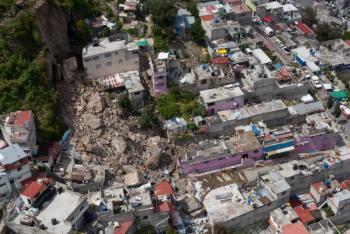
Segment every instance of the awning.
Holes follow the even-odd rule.
[[[148,45],[148,41],[146,40],[143,40],[136,42],[136,45],[140,47],[147,47]]]
[[[268,155],[269,157],[272,156],[283,153],[289,152],[294,150],[295,148],[294,146],[291,146],[287,147],[280,149],[269,152],[268,152],[267,156]]]
[[[219,49],[218,52],[220,54],[227,54],[227,49],[222,48],[224,49]]]
[[[272,16],[266,16],[262,18],[263,21],[267,23],[270,23],[272,20]]]
[[[337,90],[339,91],[335,91],[331,92],[331,97],[338,100],[341,100],[347,97],[347,94],[345,90]]]

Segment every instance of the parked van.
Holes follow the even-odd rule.
[[[275,34],[274,30],[270,27],[265,27],[264,31],[267,36],[271,37]]]

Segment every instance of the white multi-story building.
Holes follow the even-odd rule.
[[[1,128],[4,138],[8,145],[14,144],[18,144],[23,150],[26,154],[31,155],[37,153],[36,136],[36,132],[34,120],[32,110],[26,111],[19,111],[10,113],[10,114],[1,125]]]
[[[93,78],[98,78],[122,72],[125,72],[135,70],[139,71],[139,50],[137,45],[133,42],[129,43],[123,40],[111,41],[107,38],[103,38],[99,43],[95,42],[83,49],[83,63],[87,73],[88,77]]]
[[[5,148],[1,149],[0,150],[0,194],[6,194],[14,188],[21,189],[21,182],[31,177],[31,173],[29,165],[29,156],[20,148],[18,144],[13,144]]]

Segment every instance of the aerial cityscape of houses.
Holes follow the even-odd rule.
[[[329,9],[329,21],[342,22],[342,27],[350,27],[350,1],[331,1],[295,0],[291,1],[231,0],[210,1],[204,0],[174,1],[174,14],[171,31],[175,37],[166,49],[159,49],[159,33],[155,29],[146,1],[132,0],[108,2],[111,13],[86,20],[91,30],[92,38],[81,51],[81,71],[75,70],[84,77],[81,96],[70,97],[73,114],[77,115],[62,136],[55,141],[41,141],[37,127],[42,125],[31,108],[0,114],[0,202],[2,209],[1,233],[104,233],[108,234],[161,233],[199,234],[212,233],[247,233],[296,234],[347,233],[350,228],[350,128],[349,115],[350,41],[342,38],[321,41],[317,27],[306,22],[305,12],[316,9],[316,18],[323,22],[328,19],[320,8]],[[203,37],[199,44],[194,38],[194,29],[199,27]],[[104,132],[112,132],[106,140]],[[140,20],[142,13],[148,16]],[[160,33],[168,33],[162,27]]]

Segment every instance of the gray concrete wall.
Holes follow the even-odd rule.
[[[223,224],[226,229],[231,230],[243,229],[258,222],[264,221],[268,219],[270,215],[270,212],[279,207],[285,203],[288,202],[289,196],[289,194],[288,194],[280,199],[279,199],[272,202],[268,205],[263,206],[253,210],[243,215],[237,217]]]

